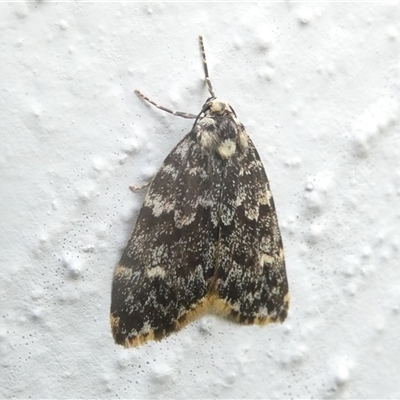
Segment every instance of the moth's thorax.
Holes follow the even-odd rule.
[[[244,153],[248,146],[248,136],[243,125],[238,120],[231,106],[226,102],[216,99],[209,99],[203,107],[203,112],[195,124],[194,129],[197,140],[203,152],[210,153],[217,153],[221,158],[226,160],[231,158],[235,153],[239,152]]]

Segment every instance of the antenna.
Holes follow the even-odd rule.
[[[208,71],[208,69],[206,57],[203,40],[202,36],[200,34],[199,39],[200,47],[203,65],[205,75],[205,79],[207,86],[209,93],[210,91],[211,96],[215,98],[216,97],[212,86]]]
[[[190,113],[175,111],[165,107],[157,103],[150,99],[139,91],[140,90],[135,90],[135,92],[140,98],[161,110],[169,113],[176,116],[189,119],[194,119],[198,118],[198,116]],[[209,76],[207,63],[203,40],[201,34],[199,37],[199,41],[202,59],[203,66],[205,75],[205,79],[207,86],[209,92],[214,99],[216,97],[212,86],[211,81]]]

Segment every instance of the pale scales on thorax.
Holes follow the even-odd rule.
[[[248,148],[248,137],[244,127],[238,120],[235,113],[230,104],[217,98],[212,98],[207,101],[203,107],[204,116],[200,117],[195,124],[194,128],[197,133],[197,138],[199,143],[204,151],[215,151],[225,160],[231,158],[238,148],[243,152]],[[218,121],[216,117],[220,117]],[[226,134],[226,137],[221,136]]]

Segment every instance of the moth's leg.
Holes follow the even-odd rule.
[[[131,185],[130,184],[129,189],[134,192],[143,190],[144,189],[150,185],[152,183],[153,179],[150,180],[150,181],[145,184],[140,186]]]

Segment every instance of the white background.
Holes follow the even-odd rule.
[[[0,343],[0,396],[10,398],[157,398],[400,398],[400,160],[400,3],[46,3],[0,3],[0,133],[1,218]],[[208,315],[163,341],[128,350],[115,345],[110,332],[109,313],[112,274],[128,238],[145,193],[131,193],[129,184],[141,185],[151,178],[174,145],[190,130],[193,121],[181,119],[150,107],[134,95],[136,87],[165,106],[197,114],[207,96],[198,46],[198,34],[204,35],[211,77],[217,96],[230,102],[259,150],[271,183],[284,240],[291,297],[290,315],[284,324],[262,327],[242,327]]]

